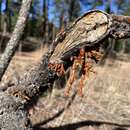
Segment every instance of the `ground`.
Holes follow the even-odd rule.
[[[86,80],[83,93],[85,94],[82,98],[77,95],[75,97],[75,91],[77,87],[77,81],[74,83],[73,88],[69,97],[66,97],[64,94],[65,88],[59,89],[55,86],[51,93],[46,93],[40,98],[35,106],[29,110],[29,115],[32,122],[36,129],[51,130],[49,129],[57,130],[61,129],[68,130],[100,130],[98,129],[105,130],[113,129],[116,130],[129,130],[130,124],[130,92],[129,94],[130,88],[130,59],[128,55],[123,55],[123,58],[118,57],[117,59],[107,58],[105,65],[98,65],[94,68],[97,74],[90,74],[89,78]],[[23,76],[24,72],[28,70],[35,62],[39,60],[42,54],[41,50],[35,52],[29,53],[17,53],[13,59],[3,79],[2,83],[12,84],[18,82],[19,77]]]

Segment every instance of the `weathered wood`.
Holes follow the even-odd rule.
[[[65,57],[71,57],[69,56],[73,54],[72,53],[76,51],[80,48],[86,46],[92,46],[105,38],[109,34],[110,30],[110,26],[112,25],[112,21],[111,17],[107,14],[103,12],[96,10],[98,11],[92,11],[88,12],[81,17],[76,20],[73,24],[71,28],[63,41],[59,43],[55,49],[55,50],[50,59],[50,62],[53,63],[61,63],[62,61],[60,60],[65,59],[67,58]]]
[[[108,37],[119,38],[126,38],[130,36],[130,31],[129,17],[125,17],[119,16],[115,16],[107,14],[101,11],[95,10],[96,11],[91,11],[87,13],[78,19],[64,32],[59,35],[55,40],[53,43],[53,45],[46,55],[44,55],[37,65],[33,68],[24,76],[19,85],[8,89],[5,93],[5,96],[6,94],[8,98],[13,96],[13,100],[11,97],[10,104],[15,101],[14,100],[18,100],[20,104],[17,109],[18,111],[26,102],[26,104],[31,101],[31,100],[42,92],[46,90],[49,86],[53,84],[53,83],[57,77],[55,71],[49,69],[48,66],[49,63],[66,63],[68,58],[74,53],[81,47],[88,47],[86,46],[92,47],[99,43],[99,46],[102,42],[101,41]],[[19,121],[27,118],[26,114],[26,110],[22,109],[24,110],[22,112],[24,116],[19,118],[18,117]],[[10,114],[12,110],[15,116],[16,114],[17,116],[17,111],[14,111],[14,109],[11,109]],[[10,119],[5,118],[5,122],[12,119],[14,117],[10,117]],[[1,100],[1,105],[5,103],[6,101]],[[26,128],[30,128],[30,124],[28,124]],[[4,125],[5,126],[4,122],[1,126],[2,129]],[[16,102],[11,106],[15,106]],[[123,27],[119,25],[122,23]],[[16,122],[18,126],[20,124]],[[7,130],[11,129],[7,127]],[[6,99],[6,97],[3,98]],[[6,107],[5,110],[7,109]],[[103,116],[106,114],[102,115]]]
[[[95,11],[91,11],[85,14],[76,20],[72,25],[70,29],[67,29],[70,31],[67,31],[68,33],[62,42],[59,42],[59,43],[55,49],[55,50],[50,59],[50,62],[53,63],[62,63],[62,60],[66,59],[71,56],[73,56],[71,55],[82,47],[93,46],[97,43],[101,44],[101,41],[108,37],[113,37],[111,38],[118,39],[129,38],[130,36],[130,18],[129,16],[115,15],[110,15],[98,10],[93,10]]]

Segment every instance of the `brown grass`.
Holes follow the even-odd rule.
[[[66,129],[83,130],[87,129],[91,130],[96,129],[106,130],[113,129],[117,130],[120,129],[124,130],[126,125],[127,126],[127,130],[130,129],[130,96],[129,92],[130,88],[130,66],[130,60],[124,61],[109,59],[108,59],[105,65],[103,66],[94,67],[97,72],[97,75],[91,74],[89,78],[86,81],[84,89],[84,97],[82,98],[78,96],[76,96],[73,102],[70,107],[65,110],[60,116],[49,122],[45,125],[42,126],[48,128],[62,129]],[[44,102],[43,108],[40,108],[37,112],[37,110],[31,115],[32,119],[32,122],[37,123],[47,120],[45,119],[51,117],[54,115],[63,108],[68,100],[64,95],[64,89],[58,90],[55,87],[52,94],[52,98],[44,97],[40,99]],[[73,92],[78,86],[74,85],[73,88]],[[39,114],[38,118],[36,117],[34,113]],[[97,126],[98,122],[100,124],[101,122],[101,125]],[[91,121],[93,122],[88,122]]]

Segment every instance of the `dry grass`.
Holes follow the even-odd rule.
[[[33,123],[36,124],[43,121],[43,127],[50,128],[48,129],[55,128],[56,130],[61,129],[66,129],[83,130],[87,129],[91,130],[96,129],[106,130],[113,129],[117,130],[120,129],[125,130],[124,126],[129,126],[127,129],[128,130],[130,126],[130,93],[129,94],[130,86],[130,66],[130,59],[127,60],[129,61],[122,61],[118,60],[108,59],[106,62],[105,66],[99,66],[94,68],[98,72],[97,75],[91,74],[88,80],[87,79],[85,84],[86,84],[84,88],[84,96],[83,98],[76,96],[73,102],[70,107],[65,110],[60,116],[51,121],[44,125],[44,121],[50,117],[54,115],[64,107],[68,100],[64,95],[64,90],[62,89],[60,90],[54,89],[52,96],[53,98],[44,97],[40,99],[44,102],[43,104],[43,108],[40,108],[37,112],[37,110],[31,115]],[[38,119],[34,114],[39,114]],[[79,87],[75,85],[74,85],[74,87]],[[98,125],[101,123],[103,125]],[[73,90],[75,89],[77,88],[73,88]]]
[[[64,97],[64,89],[59,89],[54,88],[50,98],[50,96],[41,97],[34,108],[30,110],[30,117],[34,125],[35,124],[39,124],[36,128],[37,130],[39,125],[46,129],[52,129],[57,130],[61,129],[70,130],[70,129],[75,130],[94,130],[98,129],[105,130],[109,130],[113,129],[116,130],[120,130],[118,127],[122,128],[122,130],[128,130],[130,126],[125,128],[125,127],[119,125],[130,125],[130,92],[129,94],[130,88],[130,59],[124,61],[108,59],[104,66],[98,66],[94,68],[97,72],[97,75],[91,74],[90,77],[86,81],[84,89],[84,97],[82,98],[76,95],[73,101],[69,107],[66,107],[67,102],[68,104],[70,98]],[[19,77],[23,76],[23,74],[26,70],[30,68],[29,66],[33,65],[41,56],[42,52],[36,51],[38,52],[28,53],[16,54],[11,63],[8,69],[6,74],[3,79],[3,82],[12,82],[16,83]],[[59,115],[51,121],[46,121],[51,117],[63,109]],[[76,81],[72,91],[74,91],[78,86],[76,85],[78,81]]]

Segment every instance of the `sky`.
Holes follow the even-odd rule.
[[[86,4],[85,5],[85,1],[89,1],[87,0],[79,0],[80,2],[81,9],[80,14],[82,14],[86,12],[90,9],[90,6]],[[49,19],[52,20],[53,19],[52,12],[54,8],[52,7],[54,7],[53,2],[53,0],[50,0],[49,7]],[[113,11],[111,12],[118,13],[116,5],[114,3],[115,0],[111,0],[111,5],[110,5],[112,10]],[[104,2],[105,3],[101,6],[97,6],[96,9],[99,9],[104,11],[105,9],[105,4],[107,4],[107,1],[106,3],[107,0],[103,0]],[[41,7],[43,3],[42,4],[43,0],[40,0]]]
[[[49,14],[48,12],[49,17],[49,21],[53,21],[56,25],[58,22],[56,18],[56,15],[55,17],[53,12],[54,10],[54,6],[53,1],[55,0],[49,0]],[[90,10],[90,6],[88,4],[84,4],[87,2],[85,1],[92,1],[94,0],[79,0],[80,2],[81,9],[80,13],[81,15],[89,10]],[[110,4],[112,11],[113,12],[117,14],[118,12],[118,11],[117,7],[114,3],[115,0],[111,0],[111,6]],[[103,0],[103,5],[95,7],[97,8],[95,9],[99,9],[103,11],[104,11],[106,6],[105,3],[106,5],[108,0]],[[42,10],[43,0],[39,0],[40,2],[40,6],[39,4],[41,11],[42,14]],[[96,0],[98,1],[100,0]]]
[[[82,14],[89,10],[90,8],[90,7],[87,3],[86,5],[86,1],[93,1],[91,0],[79,0],[80,2],[81,10],[80,14]],[[54,11],[54,9],[53,0],[49,0],[49,14],[48,12],[49,16],[49,20],[51,21],[55,20],[55,17],[52,12]],[[111,8],[114,13],[118,13],[117,10],[117,8],[115,4],[114,6],[114,1],[116,0],[111,0]],[[97,6],[96,9],[99,9],[104,11],[105,9],[105,4],[106,4],[108,0],[103,0],[104,4],[101,6]],[[39,8],[40,6],[41,14],[42,12],[42,8],[43,0],[39,0]],[[2,10],[4,10],[5,6],[4,2],[2,5]],[[38,0],[34,0],[37,2]]]
[[[81,9],[80,13],[81,15],[86,12],[90,9],[90,6],[86,4],[85,5],[85,1],[89,1],[87,0],[79,0],[80,2]],[[49,7],[49,17],[50,21],[54,20],[55,18],[53,14],[52,16],[52,12],[54,8],[53,9],[54,6],[52,1],[54,0],[50,0]],[[111,6],[110,4],[112,11],[112,12],[117,13],[118,13],[117,10],[117,8],[115,4],[114,3],[115,0],[111,0]],[[106,3],[107,0],[104,0],[104,4],[101,6],[97,6],[96,9],[99,9],[104,11],[105,9],[105,4],[107,4],[107,1]],[[41,5],[42,5],[42,1],[44,0],[40,0]],[[89,0],[91,1],[93,0]]]

